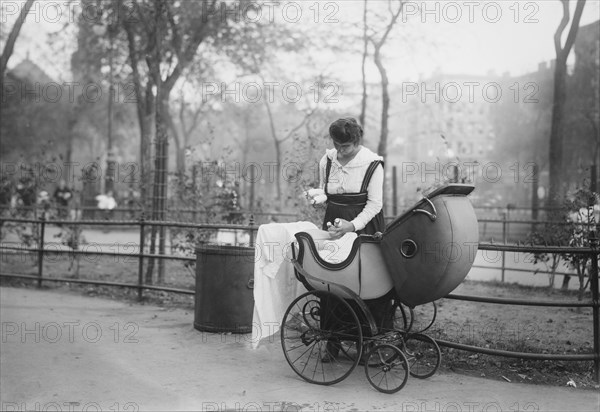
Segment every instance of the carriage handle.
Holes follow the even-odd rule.
[[[425,197],[423,199],[430,205],[433,211],[433,213],[423,209],[415,209],[411,212],[416,213],[421,213],[425,214],[429,217],[431,221],[435,221],[437,218],[437,211],[434,204],[433,204],[429,198]]]

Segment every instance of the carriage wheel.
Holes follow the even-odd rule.
[[[436,319],[437,315],[437,306],[435,301],[428,304],[420,305],[411,310],[411,315],[412,319],[410,333],[422,333],[428,330],[432,326]]]
[[[305,380],[312,383],[324,385],[330,385],[341,381],[347,377],[358,364],[362,347],[362,333],[357,315],[345,300],[331,293],[322,291],[311,291],[300,296],[293,301],[286,311],[281,330],[281,342],[285,358],[293,370]]]
[[[423,334],[409,334],[404,341],[404,350],[410,366],[410,374],[416,378],[425,379],[435,374],[441,362],[441,352],[439,347],[435,340],[428,336]]]
[[[365,373],[370,384],[380,392],[391,394],[396,392],[403,388],[408,379],[409,373],[409,364],[407,359],[399,348],[390,344],[382,344],[376,346],[366,355],[365,364]]]

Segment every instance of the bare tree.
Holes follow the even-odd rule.
[[[186,100],[183,85],[180,91],[178,100],[179,108],[178,112],[179,132],[178,132],[181,136],[181,144],[184,149],[188,148],[190,144],[192,134],[197,127],[198,127],[201,116],[204,112],[208,101],[208,99],[203,99],[197,104],[192,104]]]
[[[151,140],[153,134],[151,128],[152,122],[154,115],[154,95],[153,91],[154,85],[152,76],[143,76],[140,71],[141,57],[151,53],[149,42],[146,46],[140,45],[136,42],[136,37],[139,37],[133,24],[132,19],[122,19],[122,23],[127,37],[129,63],[132,70],[132,79],[135,95],[135,99],[138,119],[138,123],[140,130],[140,157],[139,161],[140,183],[140,197],[143,209],[144,211],[148,200],[149,175],[151,159]],[[119,0],[119,10],[123,7],[123,0]],[[144,86],[143,78],[147,78]]]
[[[568,25],[571,18],[568,0],[560,0],[563,7],[563,16],[559,25],[554,35],[554,43],[556,55],[556,60],[554,76],[554,91],[552,111],[552,119],[550,135],[549,154],[549,162],[550,166],[549,175],[549,183],[548,202],[547,206],[554,208],[560,204],[564,189],[562,184],[563,154],[564,133],[563,126],[565,114],[565,104],[567,93],[567,59],[574,43],[578,29],[579,24],[586,0],[578,0],[565,43],[562,45],[562,34]]]
[[[374,53],[373,58],[381,77],[382,102],[381,123],[380,139],[378,147],[378,152],[385,160],[387,156],[388,122],[390,105],[389,86],[389,80],[382,56],[382,49],[402,12],[404,3],[403,1],[398,1],[397,7],[394,7],[395,0],[388,0],[387,7],[388,20],[382,34],[377,38],[376,32],[369,37],[374,47]]]
[[[380,122],[380,137],[377,151],[383,158],[385,163],[387,157],[388,123],[390,106],[389,85],[389,80],[386,68],[383,59],[382,50],[398,20],[403,10],[404,0],[388,0],[386,6],[386,11],[384,16],[377,16],[376,21],[383,21],[386,25],[381,29],[377,29],[371,26],[371,33],[366,35],[374,48],[373,56],[374,62],[380,74],[381,79],[380,83],[381,87],[382,103]],[[363,84],[363,105],[366,105],[366,84]],[[384,206],[387,202],[388,194],[384,189],[383,196]],[[364,18],[366,25],[366,15]]]
[[[227,37],[228,22],[235,17],[230,13],[216,13],[221,5],[217,0],[212,0],[200,3],[190,2],[172,3],[165,0],[134,0],[135,17],[142,23],[137,25],[138,31],[129,36],[136,50],[145,50],[146,67],[142,68],[148,77],[146,92],[146,99],[138,99],[138,107],[144,110],[140,118],[149,114],[154,106],[155,139],[155,156],[153,189],[152,220],[163,220],[165,216],[167,195],[168,147],[170,140],[175,144],[178,162],[177,169],[182,169],[183,147],[170,110],[170,95],[175,86],[195,57],[199,46],[209,38],[215,38],[218,32]],[[150,258],[146,275],[146,282],[151,283],[154,262]],[[154,251],[157,229],[153,227],[150,243],[150,254]],[[163,253],[165,236],[161,226],[159,238],[159,253]],[[159,263],[158,281],[162,281],[164,270],[161,259]],[[141,92],[141,84],[137,84],[135,89]],[[135,28],[130,26],[130,33]],[[143,105],[139,100],[146,100]],[[145,134],[149,137],[149,129]]]
[[[276,187],[279,204],[279,211],[283,210],[284,202],[281,178],[281,169],[283,157],[283,151],[282,144],[290,139],[303,127],[313,114],[317,108],[316,106],[304,112],[303,117],[300,122],[291,128],[282,137],[279,133],[276,126],[270,103],[269,103],[268,99],[263,99],[268,116],[271,135],[274,144],[276,155],[277,170],[276,171]]]
[[[364,130],[365,127],[366,118],[367,96],[366,66],[368,54],[368,48],[369,38],[367,34],[368,22],[368,13],[367,0],[364,0],[363,11],[363,43],[362,62],[361,66],[362,84],[361,112],[359,118],[359,122],[362,126]]]
[[[8,61],[12,54],[14,49],[14,45],[17,39],[20,32],[22,26],[35,0],[27,0],[23,6],[19,15],[15,23],[10,32],[2,54],[0,57],[0,81],[3,81]]]

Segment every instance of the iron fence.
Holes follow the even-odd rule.
[[[1,254],[21,252],[37,254],[37,276],[15,273],[7,273],[0,269],[0,277],[9,277],[36,280],[39,288],[44,281],[76,283],[124,287],[137,289],[138,299],[143,299],[143,290],[154,290],[193,295],[195,290],[148,284],[144,282],[143,267],[145,259],[165,259],[194,262],[195,257],[145,253],[144,249],[146,235],[149,228],[156,227],[214,230],[223,229],[245,231],[249,233],[249,246],[253,246],[255,236],[258,226],[252,217],[247,225],[217,224],[197,224],[185,222],[166,222],[141,219],[117,221],[113,220],[46,220],[43,215],[36,219],[18,218],[0,218],[0,229],[7,222],[30,224],[35,227],[39,235],[36,247],[19,247],[6,244],[0,245]],[[589,247],[533,246],[490,243],[480,243],[479,249],[486,251],[528,253],[563,253],[589,255],[591,259],[590,283],[591,289],[591,301],[583,302],[555,302],[483,297],[450,294],[446,298],[469,301],[505,305],[542,306],[553,307],[588,307],[592,309],[593,327],[593,353],[565,355],[509,351],[486,348],[437,339],[439,345],[489,355],[539,360],[594,361],[594,379],[600,383],[600,311],[598,277],[598,238],[591,238]],[[125,254],[119,252],[72,250],[47,250],[44,237],[47,224],[74,226],[128,226],[139,227],[139,245],[138,252]],[[43,270],[44,256],[50,254],[125,256],[138,258],[138,275],[136,283],[131,283],[97,280],[78,279],[59,277],[44,277]],[[502,223],[511,223],[504,219]],[[503,259],[502,270],[505,269]]]
[[[454,294],[449,294],[445,298],[467,301],[505,305],[537,306],[550,307],[569,307],[592,308],[593,334],[593,353],[583,354],[556,354],[534,353],[501,350],[469,345],[437,339],[435,340],[442,346],[489,355],[537,360],[589,361],[594,361],[594,378],[596,382],[600,382],[600,307],[598,273],[598,257],[600,253],[597,238],[591,238],[591,247],[533,246],[481,243],[478,250],[525,253],[563,253],[589,255],[591,259],[590,283],[591,295],[591,301],[565,302],[539,301],[532,300],[482,297]]]

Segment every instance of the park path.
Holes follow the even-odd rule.
[[[72,292],[1,287],[0,292],[0,317],[2,328],[0,351],[0,410],[61,410],[146,411],[150,410],[261,411],[441,411],[600,411],[600,392],[572,388],[528,385],[488,380],[441,372],[426,380],[410,379],[405,388],[393,395],[380,394],[369,385],[360,366],[344,381],[332,386],[319,386],[303,382],[287,365],[278,342],[268,343],[255,350],[251,349],[250,335],[208,334],[193,329],[193,311],[177,308],[168,308],[83,296]]]

